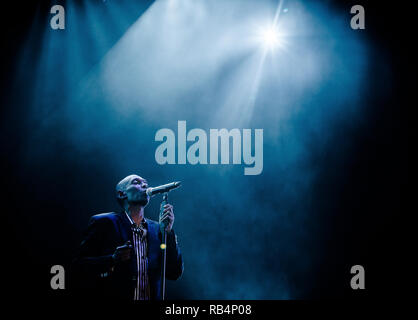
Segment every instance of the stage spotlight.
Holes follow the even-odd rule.
[[[282,36],[278,30],[276,29],[278,28],[271,26],[273,27],[269,27],[260,29],[259,36],[262,43],[265,48],[268,49],[272,50],[278,47],[282,46],[283,42]]]
[[[265,45],[265,46],[274,48],[278,43],[279,39],[279,35],[278,35],[277,31],[272,28],[268,28],[270,29],[265,30],[263,34],[263,41]]]

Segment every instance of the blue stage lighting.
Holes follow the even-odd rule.
[[[260,39],[261,39],[264,46],[268,49],[274,49],[283,45],[283,38],[279,31],[278,31],[276,27],[272,26],[273,27],[263,28],[260,31]]]

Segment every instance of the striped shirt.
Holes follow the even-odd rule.
[[[136,278],[136,284],[134,294],[134,300],[150,300],[150,290],[148,278],[148,273],[147,269],[148,265],[147,250],[147,240],[146,236],[147,232],[147,223],[144,217],[139,226],[135,224],[129,215],[125,212],[128,218],[131,223],[133,235],[133,247],[135,254],[137,271]]]

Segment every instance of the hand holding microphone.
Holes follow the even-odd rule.
[[[153,196],[157,194],[161,193],[165,194],[163,198],[163,201],[161,205],[159,219],[160,227],[167,232],[171,231],[174,223],[174,219],[173,206],[167,203],[166,198],[166,193],[173,189],[177,188],[181,185],[181,181],[177,181],[156,187],[147,189],[146,192],[149,197]]]
[[[173,205],[166,203],[163,207],[163,211],[161,216],[160,217],[160,223],[163,223],[165,227],[165,231],[168,233],[171,231],[175,220],[173,209]]]

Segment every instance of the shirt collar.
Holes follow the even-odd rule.
[[[126,215],[132,226],[136,226],[135,222],[132,219],[129,214],[125,211],[124,211]],[[141,226],[142,226],[146,227],[147,226],[147,222],[144,216],[141,222]]]

